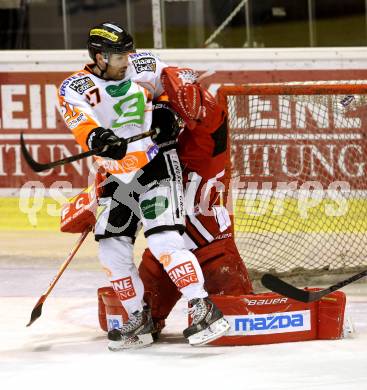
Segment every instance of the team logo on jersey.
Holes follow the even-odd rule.
[[[85,75],[86,74],[82,72],[78,72],[78,73],[71,75],[70,77],[63,81],[63,82],[59,90],[59,92],[61,96],[65,96],[66,89],[71,82],[72,84],[73,80],[75,80]]]
[[[118,85],[111,85],[106,87],[106,90],[108,94],[112,97],[118,97],[123,96],[127,93],[131,86],[131,80],[130,80],[122,82]]]
[[[156,62],[155,58],[151,57],[145,57],[141,58],[133,59],[132,62],[137,73],[141,73],[145,71],[151,72],[155,72],[156,70]]]
[[[87,90],[96,85],[94,83],[88,76],[83,78],[75,80],[70,84],[70,88],[75,91],[81,95]]]
[[[141,203],[141,209],[143,214],[146,219],[150,219],[152,220],[156,218],[160,215],[164,213],[168,208],[169,202],[167,197],[161,196],[156,196],[151,199],[143,200]]]

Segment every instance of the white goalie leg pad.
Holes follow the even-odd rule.
[[[142,348],[150,346],[153,342],[153,338],[150,332],[146,334],[136,335],[135,336],[123,338],[122,340],[116,341],[109,341],[108,345],[108,349],[111,351],[115,352],[130,349]]]
[[[230,326],[228,322],[225,318],[221,318],[216,321],[212,323],[209,327],[203,330],[188,337],[188,340],[191,346],[199,346],[204,345],[219,338],[225,334],[229,330]]]

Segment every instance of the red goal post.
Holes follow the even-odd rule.
[[[218,89],[218,100],[226,108],[228,116],[229,138],[228,166],[230,191],[233,202],[234,227],[237,246],[253,278],[267,271],[282,275],[346,273],[367,268],[367,85],[367,81],[356,81],[326,81],[224,86]]]

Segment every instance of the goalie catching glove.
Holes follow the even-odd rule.
[[[110,158],[116,160],[121,160],[126,154],[127,148],[127,144],[126,140],[117,136],[112,130],[103,128],[104,127],[99,127],[94,129],[89,133],[87,141],[88,148],[91,150],[92,149],[104,146],[107,146],[102,152],[98,153],[98,156]]]
[[[188,68],[167,67],[163,69],[161,79],[163,87],[168,96],[173,109],[180,115],[185,122],[188,128],[192,130],[199,124],[204,124],[214,128],[219,126],[223,121],[223,111],[209,91],[201,86],[197,81],[197,75],[193,70]]]

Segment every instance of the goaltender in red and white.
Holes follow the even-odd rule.
[[[225,111],[205,89],[197,82],[195,73],[190,69],[168,67],[150,52],[130,54],[126,72],[138,84],[155,93],[151,127],[160,130],[155,140],[161,150],[170,150],[174,145],[179,128],[176,113],[185,121],[185,128],[178,134],[177,151],[183,171],[186,213],[186,229],[177,242],[194,252],[201,266],[205,279],[206,290],[233,322],[229,335],[214,342],[220,345],[242,345],[341,337],[345,302],[342,293],[334,295],[332,302],[323,302],[318,306],[296,302],[272,293],[252,294],[252,287],[247,271],[234,242],[231,220],[225,207],[221,206],[220,195],[225,191],[227,155],[227,124]],[[190,283],[197,283],[197,271],[185,258],[180,262],[175,261],[176,243],[170,235],[160,236],[168,241],[157,243],[158,250],[150,245],[150,238],[139,269],[139,274],[145,289],[145,300],[150,306],[155,335],[159,334],[171,310]],[[100,321],[101,327],[107,331],[106,310],[101,298],[106,299],[108,308],[121,314],[125,321],[132,316],[126,305],[132,289],[131,279],[122,278],[116,279],[111,277],[115,294],[108,288],[99,289]],[[90,211],[86,194],[82,194],[66,207],[62,223],[62,231],[80,232],[90,223],[95,223]],[[195,324],[195,315],[199,314],[194,307],[191,311]],[[109,335],[115,335],[116,331],[110,330]],[[276,321],[280,321],[281,326],[275,326]],[[116,324],[109,324],[109,329],[113,328]],[[110,264],[106,267],[113,272]],[[80,213],[81,208],[87,212]],[[125,327],[117,321],[118,326]]]
[[[170,98],[170,104],[184,118],[186,125],[179,135],[177,142],[177,151],[183,169],[186,215],[186,228],[183,236],[187,248],[193,251],[200,263],[205,277],[205,286],[209,294],[228,296],[238,296],[252,293],[252,287],[246,267],[235,245],[229,213],[223,205],[227,179],[225,170],[227,159],[227,118],[224,108],[219,105],[206,89],[196,82],[194,72],[190,69],[167,67],[162,72],[163,83]],[[173,282],[178,283],[180,275],[172,274],[170,278],[162,267],[171,261],[170,253],[163,255],[158,261],[148,247],[144,252],[139,272],[145,286],[147,301],[151,302],[152,316],[158,330],[164,327],[165,320],[178,300],[181,296],[180,290],[176,288]],[[170,122],[169,114],[162,115],[152,121],[162,128]],[[187,102],[189,109],[181,108],[181,101]]]
[[[100,156],[100,163],[107,172],[98,204],[97,220],[95,226],[95,237],[99,244],[99,257],[102,264],[108,271],[108,275],[114,289],[128,315],[127,320],[120,329],[113,329],[108,333],[109,349],[116,350],[148,345],[153,342],[152,333],[154,329],[150,309],[143,300],[144,287],[133,260],[133,244],[142,224],[149,248],[156,258],[161,259],[168,255],[171,260],[163,263],[164,270],[171,276],[180,292],[187,298],[191,305],[192,324],[183,333],[191,345],[201,345],[220,337],[229,329],[229,325],[216,305],[210,301],[204,286],[204,278],[197,258],[187,249],[182,235],[185,224],[182,173],[175,146],[170,144],[159,148],[156,143],[161,142],[158,138],[154,140],[150,136],[128,144],[125,139],[149,131],[152,125],[153,100],[162,95],[161,72],[165,65],[153,56],[135,53],[131,36],[118,24],[106,22],[92,28],[89,33],[88,48],[90,56],[94,62],[64,80],[59,89],[59,101],[64,120],[84,150],[105,146]],[[174,277],[182,267],[192,276],[184,282],[179,283]],[[184,110],[195,105],[198,97],[179,104]],[[171,89],[172,94],[183,92],[182,96],[171,95],[172,100],[187,99],[188,93]],[[166,72],[167,85],[171,76]]]

